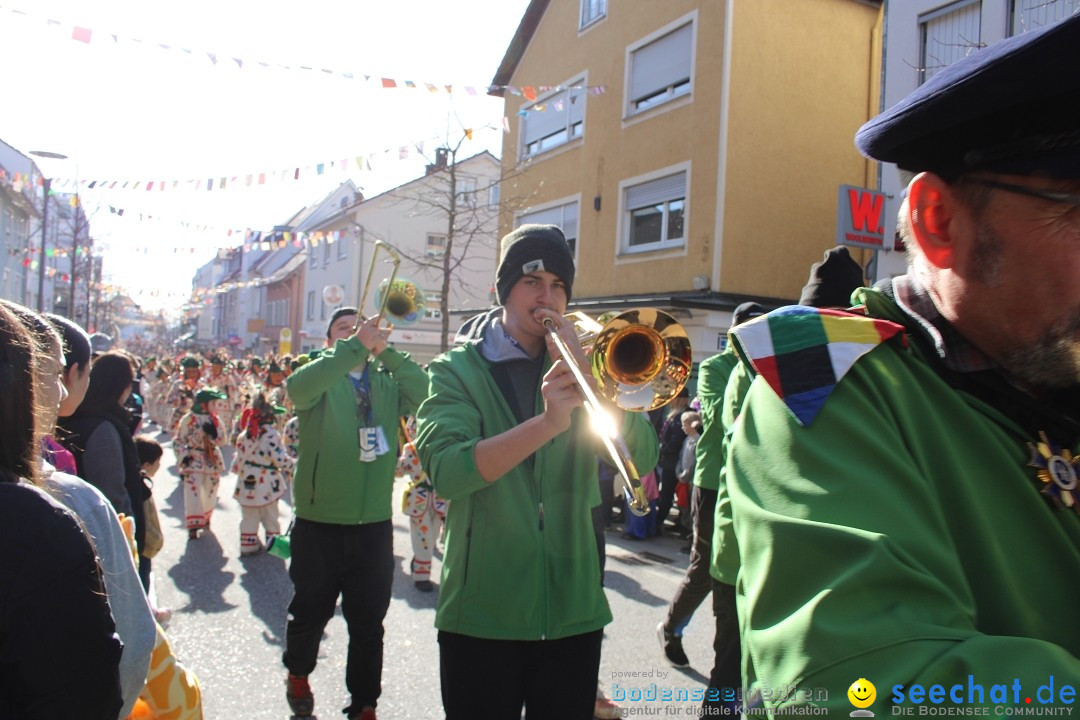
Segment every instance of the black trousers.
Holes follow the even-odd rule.
[[[346,673],[346,685],[352,697],[352,703],[345,712],[357,712],[366,706],[375,707],[381,691],[381,676],[383,656],[383,620],[389,607],[393,575],[392,530],[391,521],[351,526],[328,524],[297,519],[291,534],[291,557],[289,574],[294,586],[294,595],[290,605],[283,662],[292,675],[308,676],[314,669],[324,628],[334,614],[338,596],[342,598],[342,613],[348,627],[349,639]]]
[[[482,639],[443,631],[439,632],[441,691],[446,720],[519,720],[524,705],[527,720],[592,720],[594,711],[601,650],[602,630],[556,640],[524,641]]]
[[[734,586],[712,579],[713,607],[715,619],[714,652],[714,666],[710,674],[709,689],[720,688],[718,698],[714,699],[707,693],[703,707],[710,708],[719,708],[726,707],[729,712],[734,708],[734,704],[720,700],[723,696],[723,688],[736,689],[741,688],[741,650],[740,631],[736,607],[736,591]]]
[[[689,564],[684,579],[670,605],[664,627],[667,632],[681,637],[693,614],[711,590],[714,581],[710,575],[711,549],[714,526],[714,514],[719,491],[694,486],[692,498],[694,521],[694,534]]]

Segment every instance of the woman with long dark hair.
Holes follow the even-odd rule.
[[[60,419],[59,439],[75,456],[79,476],[98,488],[109,499],[117,513],[122,513],[135,519],[137,545],[140,553],[139,573],[145,590],[149,588],[150,562],[142,554],[145,537],[145,519],[143,503],[150,494],[141,477],[138,456],[130,429],[130,415],[123,405],[132,390],[134,372],[129,359],[119,353],[107,352],[98,357],[91,367],[89,385],[85,398],[72,416]]]
[[[40,472],[39,436],[35,431],[35,352],[33,339],[12,311],[0,302],[0,429],[0,545],[5,549],[0,555],[0,717],[16,717],[28,720],[65,717],[76,707],[80,717],[115,720],[122,707],[118,670],[121,651],[94,550],[76,518],[36,485]]]

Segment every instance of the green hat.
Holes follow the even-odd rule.
[[[263,364],[262,358],[257,357],[253,357],[250,361],[251,368],[261,368]]]
[[[180,363],[183,368],[202,368],[202,362],[198,358],[191,356],[185,356]]]
[[[226,359],[220,355],[214,355],[210,357],[210,363],[214,365],[226,365],[227,363]]]
[[[272,359],[269,364],[267,371],[269,374],[280,373],[284,372],[282,368],[278,363],[276,359]]]
[[[215,390],[207,388],[198,391],[195,395],[195,401],[198,403],[206,403],[213,400],[224,400],[228,397],[225,393]]]
[[[195,393],[192,411],[196,414],[207,414],[207,410],[206,406],[210,401],[217,400],[223,400],[227,399],[227,394],[211,389],[203,389]]]
[[[308,352],[307,356],[310,360],[314,360],[320,357],[323,350],[315,349]]]

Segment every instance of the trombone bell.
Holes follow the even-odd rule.
[[[384,280],[375,291],[375,303],[376,307],[382,308],[383,319],[396,326],[406,326],[413,325],[424,317],[427,303],[425,294],[421,288],[413,282],[405,278],[397,278]]]
[[[621,313],[607,323],[596,336],[592,356],[592,370],[601,394],[622,409],[632,411],[648,411],[667,404],[679,393],[689,377],[692,361],[690,342],[684,328],[670,315],[662,311],[649,308],[640,308]]]

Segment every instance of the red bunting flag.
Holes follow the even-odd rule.
[[[381,83],[383,88],[396,88],[397,86],[396,82],[392,79],[388,78],[382,78]]]

